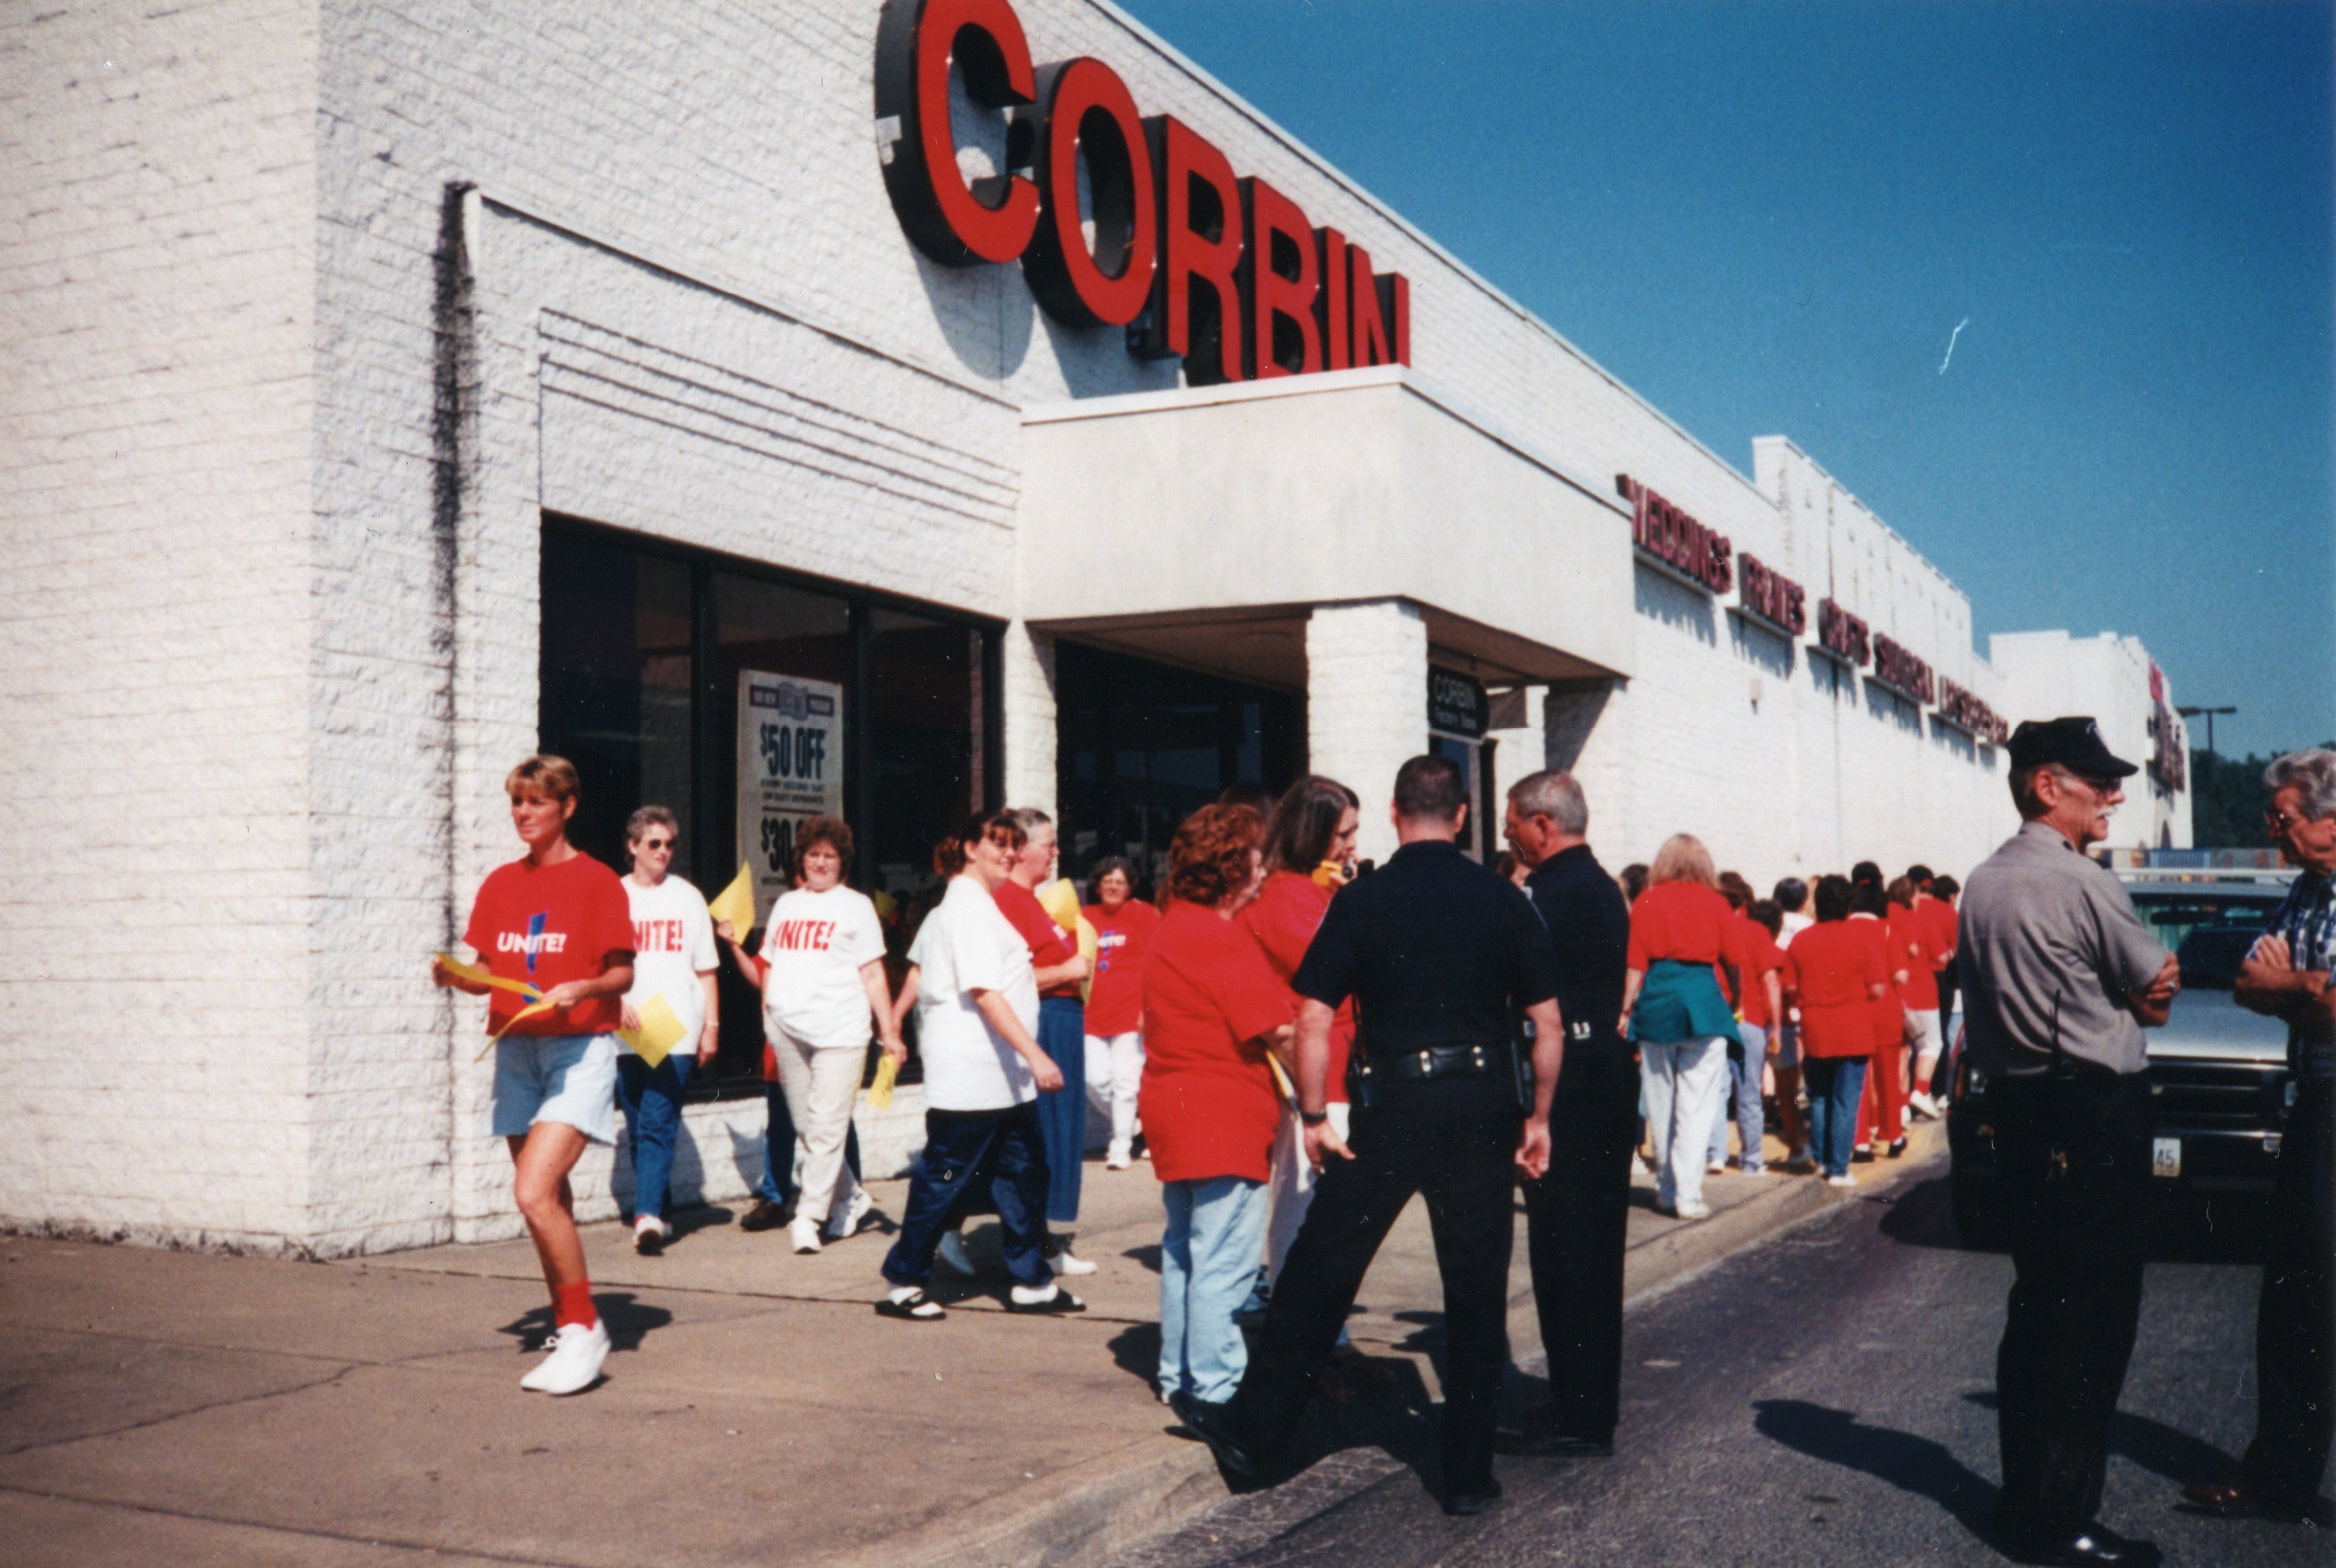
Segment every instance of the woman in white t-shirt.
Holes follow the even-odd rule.
[[[796,886],[775,901],[765,922],[758,963],[741,966],[761,973],[766,1034],[774,1054],[784,1095],[803,1144],[804,1166],[790,1240],[798,1253],[820,1251],[822,1218],[832,1240],[855,1234],[873,1202],[847,1167],[843,1152],[872,1032],[896,1061],[905,1057],[883,967],[885,944],[879,915],[868,896],[844,884],[854,849],[851,828],[837,817],[822,815],[802,824],[794,842]]]
[[[664,806],[648,805],[633,812],[626,830],[632,871],[622,880],[629,906],[636,953],[632,984],[622,998],[621,1025],[628,1031],[641,1027],[639,1008],[658,995],[683,1025],[681,1038],[654,1067],[619,1037],[618,1085],[634,1181],[636,1251],[656,1256],[670,1235],[669,1185],[684,1086],[700,1059],[710,1060],[718,1042],[717,951],[706,901],[687,881],[667,874],[677,843],[677,818]]]
[[[899,1234],[882,1266],[891,1291],[876,1304],[880,1314],[911,1320],[937,1320],[944,1311],[923,1290],[941,1239],[978,1192],[990,1199],[999,1217],[1005,1261],[1015,1281],[1007,1305],[1016,1312],[1056,1313],[1084,1310],[1084,1303],[1055,1283],[1044,1251],[1049,1169],[1036,1104],[1038,1092],[1061,1090],[1065,1076],[1035,1038],[1040,1002],[1027,944],[994,900],[1027,836],[1009,813],[973,817],[935,856],[951,877],[944,898],[920,925],[910,952],[927,1101],[927,1144],[913,1165]]]

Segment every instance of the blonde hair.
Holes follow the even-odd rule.
[[[505,779],[505,793],[513,798],[523,793],[540,794],[551,801],[577,800],[580,794],[579,777],[574,765],[563,757],[547,754],[530,756],[513,768]]]
[[[1658,852],[1649,872],[1649,883],[1693,882],[1717,891],[1718,878],[1711,855],[1701,841],[1690,834],[1677,833],[1666,840]]]

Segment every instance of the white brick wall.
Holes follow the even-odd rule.
[[[1012,622],[1023,405],[1168,385],[1173,367],[1130,358],[1117,332],[1066,330],[1037,311],[1014,268],[938,268],[907,245],[885,198],[870,128],[874,0],[477,5],[460,0],[219,0],[169,8],[61,4],[0,20],[13,177],[0,190],[0,289],[12,373],[0,380],[0,498],[10,521],[4,683],[9,805],[41,830],[5,872],[13,968],[0,996],[26,1147],[0,1179],[0,1218],[335,1252],[511,1232],[506,1156],[484,1131],[489,1068],[475,1062],[480,1008],[423,984],[425,955],[453,940],[478,881],[514,850],[497,786],[536,740],[539,521],[546,508]],[[1808,585],[1849,583],[1860,611],[1950,672],[1971,624],[1961,596],[1788,445],[1760,447],[1756,485],[1128,18],[1089,0],[1017,0],[1039,60],[1091,53],[1114,64],[1146,112],[1174,112],[1413,284],[1416,369],[1528,443],[1589,476],[1629,472]],[[1582,774],[1602,855],[1618,865],[1686,826],[1758,880],[1858,856],[1964,866],[1981,851],[1991,765],[1641,574],[1635,677],[1622,688],[1551,694],[1544,748]],[[1320,609],[1308,628],[1312,764],[1362,791],[1365,853],[1385,858],[1393,766],[1425,745],[1426,633],[1416,605],[1388,601]],[[1014,803],[1055,805],[1052,645],[1014,625],[1006,636],[1007,788]],[[695,1107],[689,1127],[715,1195],[737,1196],[758,1105]],[[604,1154],[579,1179],[588,1215],[618,1203]],[[1564,594],[1563,560],[1502,562]]]
[[[1359,796],[1358,854],[1384,863],[1397,846],[1389,813],[1394,775],[1403,761],[1422,752],[1426,745],[1427,634],[1418,607],[1397,599],[1313,608],[1306,628],[1309,770],[1337,779]]]

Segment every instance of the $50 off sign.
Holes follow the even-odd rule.
[[[795,833],[801,823],[814,815],[842,815],[842,689],[839,685],[747,669],[741,672],[738,707],[737,845],[740,855],[752,868],[757,924],[789,885]]]

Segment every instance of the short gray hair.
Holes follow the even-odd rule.
[[[1582,785],[1567,772],[1544,769],[1526,775],[1511,786],[1508,794],[1523,816],[1547,815],[1560,830],[1570,835],[1580,836],[1585,834],[1589,813]]]
[[[1033,807],[1007,808],[1003,814],[1011,818],[1026,835],[1034,834],[1038,827],[1049,824],[1053,820],[1046,811]]]
[[[2278,756],[2265,770],[2263,781],[2267,793],[2274,794],[2291,786],[2300,791],[2303,813],[2312,820],[2321,820],[2336,814],[2336,751],[2309,747]]]
[[[678,823],[675,813],[664,805],[649,804],[639,807],[629,815],[626,829],[627,842],[638,842],[651,826],[662,826],[678,837]]]

